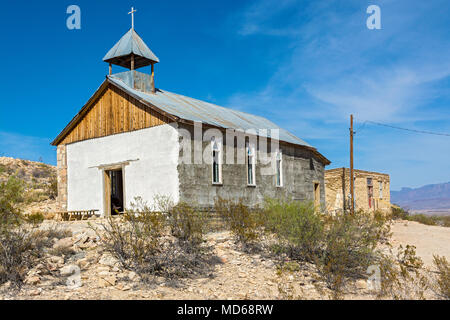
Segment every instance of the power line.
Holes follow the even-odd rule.
[[[444,136],[450,137],[450,134],[444,133],[440,133],[428,131],[419,130],[404,128],[386,124],[381,123],[368,120],[365,120],[363,126],[364,128],[365,123],[371,123],[377,125],[406,131],[418,133],[425,134],[433,135]]]

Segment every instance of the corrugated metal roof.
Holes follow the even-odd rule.
[[[270,129],[279,129],[279,140],[303,146],[312,147],[308,143],[270,121],[262,117],[231,109],[181,95],[158,89],[155,94],[149,94],[133,89],[130,84],[126,84],[128,77],[124,77],[123,72],[120,77],[108,76],[109,80],[124,90],[148,102],[163,111],[182,119],[200,122],[227,129],[256,130],[259,136],[266,136],[270,137]],[[259,130],[267,130],[267,133],[264,132]]]
[[[153,53],[139,36],[134,29],[130,29],[114,46],[105,56],[102,61],[108,61],[115,58],[124,56],[128,55],[132,53],[139,56],[143,57],[155,62],[160,62],[157,56]]]

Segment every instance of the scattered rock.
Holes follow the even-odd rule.
[[[85,252],[82,252],[78,253],[74,255],[70,258],[70,262],[71,261],[75,262],[86,257],[86,253]]]
[[[131,286],[130,285],[122,284],[124,283],[120,283],[115,287],[119,290],[123,291],[127,291],[131,290]]]
[[[356,288],[360,290],[366,290],[368,286],[367,287],[367,282],[368,281],[360,279],[362,280],[357,280],[355,284]]]
[[[98,273],[98,276],[103,277],[107,277],[111,275],[112,274],[108,271],[102,271]]]
[[[55,249],[67,247],[69,247],[73,246],[74,242],[72,238],[70,237],[66,238],[64,238],[57,240],[53,246],[54,250]]]
[[[117,280],[115,276],[113,275],[109,275],[107,276],[100,276],[98,280],[98,286],[101,288],[112,286],[114,286],[115,285]]]
[[[110,267],[106,266],[98,266],[96,270],[98,270],[96,271],[100,273],[104,271],[110,272],[108,271],[110,271]]]
[[[42,293],[42,289],[40,288],[32,290],[29,292],[30,297],[31,296],[36,296],[41,294]]]
[[[60,270],[60,275],[63,276],[69,276],[75,273],[80,268],[76,265],[69,265],[62,267]]]
[[[138,279],[138,275],[133,271],[130,271],[128,274],[128,278],[132,281],[134,281]]]
[[[25,279],[25,282],[26,284],[35,285],[39,284],[41,281],[40,277],[38,276],[30,276]]]
[[[78,259],[77,263],[81,269],[85,269],[89,267],[90,263],[88,259],[84,258],[79,260]]]
[[[111,267],[119,265],[119,261],[115,258],[109,255],[103,255],[100,259],[98,263],[104,265],[111,266]]]
[[[59,256],[51,256],[48,260],[53,263],[55,264],[62,265],[64,264],[64,258]]]

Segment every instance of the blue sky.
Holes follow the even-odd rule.
[[[348,119],[351,112],[356,116],[355,166],[361,169],[385,172],[391,174],[391,189],[450,181],[450,137],[419,134],[376,126],[363,121],[370,120],[413,129],[450,133],[450,2],[446,0],[345,0],[294,1],[290,0],[230,1],[215,0],[203,1],[62,1],[23,2],[21,6],[13,2],[2,3],[0,22],[2,48],[0,56],[2,62],[0,120],[0,155],[56,163],[56,153],[50,142],[74,116],[103,81],[109,67],[101,59],[130,27],[130,6],[137,8],[135,19],[136,30],[161,61],[156,67],[156,85],[163,89],[267,117],[309,142],[333,162],[330,168],[348,166]],[[67,30],[66,25],[66,7],[76,3],[81,9],[81,30]],[[373,3],[381,8],[381,30],[370,30],[366,28],[367,7]]]

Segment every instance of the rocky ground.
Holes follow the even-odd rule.
[[[60,210],[56,201],[56,167],[44,163],[7,157],[0,157],[0,183],[6,181],[9,177],[13,175],[22,180],[25,191],[25,197],[23,205],[23,213],[27,214],[39,212],[44,213],[56,212]],[[47,216],[50,218],[53,216]]]
[[[45,221],[40,228],[49,228],[56,225],[60,229],[67,229],[72,232],[72,236],[54,241],[54,248],[71,249],[76,253],[70,257],[56,256],[49,257],[45,264],[40,264],[28,273],[27,283],[20,292],[8,289],[8,284],[2,286],[0,295],[1,299],[133,299],[286,299],[290,298],[313,299],[327,299],[331,297],[330,293],[317,278],[312,266],[280,274],[274,261],[260,254],[245,253],[236,246],[231,235],[226,231],[209,233],[206,237],[208,245],[213,246],[218,262],[213,273],[208,277],[181,280],[177,283],[168,282],[163,278],[156,278],[154,283],[150,285],[142,284],[137,274],[131,271],[123,270],[114,258],[102,250],[99,238],[91,226],[100,231],[103,220],[98,218],[85,221],[61,222]],[[404,244],[410,240],[405,234],[411,224],[409,231],[411,237],[415,238],[419,254],[433,252],[450,258],[447,244],[450,240],[450,228],[434,227],[432,231],[425,231],[431,227],[409,222],[395,222],[393,226],[393,245]],[[366,281],[360,280],[350,285],[344,299],[375,299],[367,287]],[[418,230],[423,228],[422,237],[417,237]],[[433,238],[436,243],[432,246]],[[428,240],[423,242],[425,236]]]
[[[72,299],[76,300],[97,299],[268,299],[327,299],[331,297],[331,293],[319,279],[312,265],[280,273],[276,261],[262,254],[244,252],[235,243],[230,233],[225,231],[206,234],[206,245],[213,247],[218,263],[214,266],[214,270],[208,277],[183,279],[175,283],[162,278],[156,278],[153,284],[143,284],[138,275],[131,271],[122,269],[118,262],[103,249],[97,232],[106,221],[95,217],[87,221],[64,221],[46,220],[38,227],[42,229],[56,228],[70,231],[67,236],[60,239],[55,238],[53,248],[60,255],[50,255],[28,273],[26,283],[20,291],[11,289],[8,283],[0,286],[0,300],[19,299]],[[393,235],[391,241],[393,247],[410,244],[416,246],[418,255],[424,260],[426,266],[431,267],[433,254],[444,256],[450,261],[450,228],[430,226],[408,221],[395,221],[392,226]],[[30,190],[40,195],[46,194],[55,170],[54,167],[35,162],[0,157],[0,182],[5,180],[9,175],[16,174],[28,184]],[[56,218],[46,213],[58,211],[56,201],[50,197],[38,197],[37,201],[30,201],[25,206],[24,213],[41,212],[47,218]],[[358,280],[350,284],[343,299],[375,299],[365,280]],[[72,254],[63,254],[72,250]],[[31,197],[37,197],[32,192]]]
[[[46,266],[42,263],[28,273],[27,284],[18,292],[8,288],[8,284],[2,285],[1,299],[167,299],[284,299],[290,296],[312,299],[325,298],[317,288],[321,287],[311,271],[305,270],[279,276],[274,262],[258,254],[248,254],[238,250],[229,232],[215,232],[207,235],[207,244],[213,246],[219,262],[211,276],[206,278],[184,279],[175,284],[166,282],[164,278],[156,278],[153,285],[143,285],[134,272],[123,270],[114,258],[102,251],[96,232],[89,227],[87,221],[74,221],[72,222],[58,222],[58,228],[66,228],[72,231],[73,236],[55,241],[54,248],[65,247],[73,249],[76,253],[67,259],[59,256],[48,257]],[[98,219],[88,221],[98,229],[102,221]],[[71,284],[77,284],[78,270],[81,280],[81,287],[71,287]],[[41,228],[47,228],[56,222],[45,221]]]

